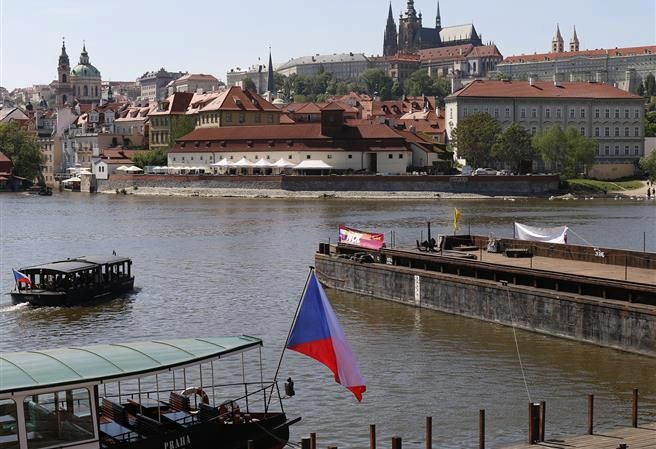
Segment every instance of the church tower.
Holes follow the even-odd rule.
[[[552,40],[552,52],[557,53],[563,52],[564,50],[564,42],[563,38],[559,29],[559,25],[557,25],[557,29],[555,34]]]
[[[575,26],[574,27],[572,40],[571,38],[570,43],[570,52],[578,52],[580,47],[579,39],[578,39]]]
[[[63,39],[61,53],[59,57],[57,72],[58,73],[57,82],[57,86],[55,90],[56,98],[56,107],[64,107],[72,98],[73,90],[70,81],[70,63],[69,58],[66,52],[65,42]]]
[[[393,17],[391,1],[390,2],[387,23],[384,36],[384,41],[383,56],[395,56],[398,52],[398,44],[397,40],[398,38],[396,24]]]
[[[271,93],[271,94],[275,94],[275,81],[272,60],[271,48],[269,48],[268,74],[267,77],[267,91]]]
[[[414,7],[414,0],[408,0],[405,16],[400,18],[399,28],[398,43],[399,53],[414,53],[420,48],[419,33],[421,26],[417,13]]]
[[[436,25],[436,29],[438,33],[442,30],[441,22],[440,5],[438,0],[437,3]]]

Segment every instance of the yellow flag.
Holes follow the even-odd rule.
[[[455,208],[454,209],[454,225],[453,223],[454,232],[457,232],[459,228],[459,224],[461,217],[461,213],[459,209]]]

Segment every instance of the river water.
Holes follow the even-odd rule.
[[[319,200],[219,199],[67,194],[46,197],[0,194],[0,292],[13,289],[12,268],[80,255],[116,253],[132,257],[138,292],[114,301],[90,307],[38,309],[12,305],[9,296],[0,296],[0,352],[103,342],[121,342],[155,338],[245,334],[263,337],[266,372],[272,376],[318,242],[336,239],[339,223],[395,235],[396,245],[414,244],[431,220],[433,234],[449,233],[454,206],[462,211],[461,231],[511,237],[513,220],[535,225],[570,225],[572,243],[656,251],[656,204],[629,200],[559,201],[535,200]],[[435,448],[475,447],[478,438],[478,409],[486,409],[488,448],[525,440],[528,395],[518,363],[512,329],[465,318],[374,300],[329,292],[330,299],[359,360],[368,390],[362,403],[333,381],[330,373],[319,364],[296,353],[286,352],[280,378],[294,377],[297,395],[285,403],[288,414],[304,417],[292,430],[293,441],[316,431],[320,446],[367,447],[369,423],[377,424],[379,447],[389,447],[391,436],[400,434],[406,447],[422,446],[425,416],[433,416]],[[520,331],[516,332],[531,400],[547,402],[547,438],[585,432],[587,394],[595,394],[596,425],[602,427],[629,424],[632,388],[641,389],[641,419],[656,421],[656,360],[598,347]]]

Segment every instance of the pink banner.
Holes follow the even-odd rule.
[[[380,233],[371,233],[350,228],[340,224],[339,231],[339,242],[369,249],[380,250],[384,244],[384,234]]]

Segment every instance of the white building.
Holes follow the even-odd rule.
[[[336,79],[346,81],[358,79],[361,73],[370,68],[370,63],[367,57],[362,53],[346,53],[341,54],[305,56],[293,59],[283,64],[276,69],[276,72],[286,76],[293,74],[305,76],[313,76],[319,74],[322,70],[332,74]]]
[[[643,98],[603,83],[585,82],[569,83],[536,81],[532,80],[526,81],[475,81],[446,98],[446,128],[449,139],[459,120],[473,113],[482,112],[490,114],[504,128],[516,122],[533,134],[556,125],[563,128],[574,127],[583,135],[594,138],[598,143],[594,165],[588,175],[599,178],[617,178],[633,175],[637,162],[644,154]]]

